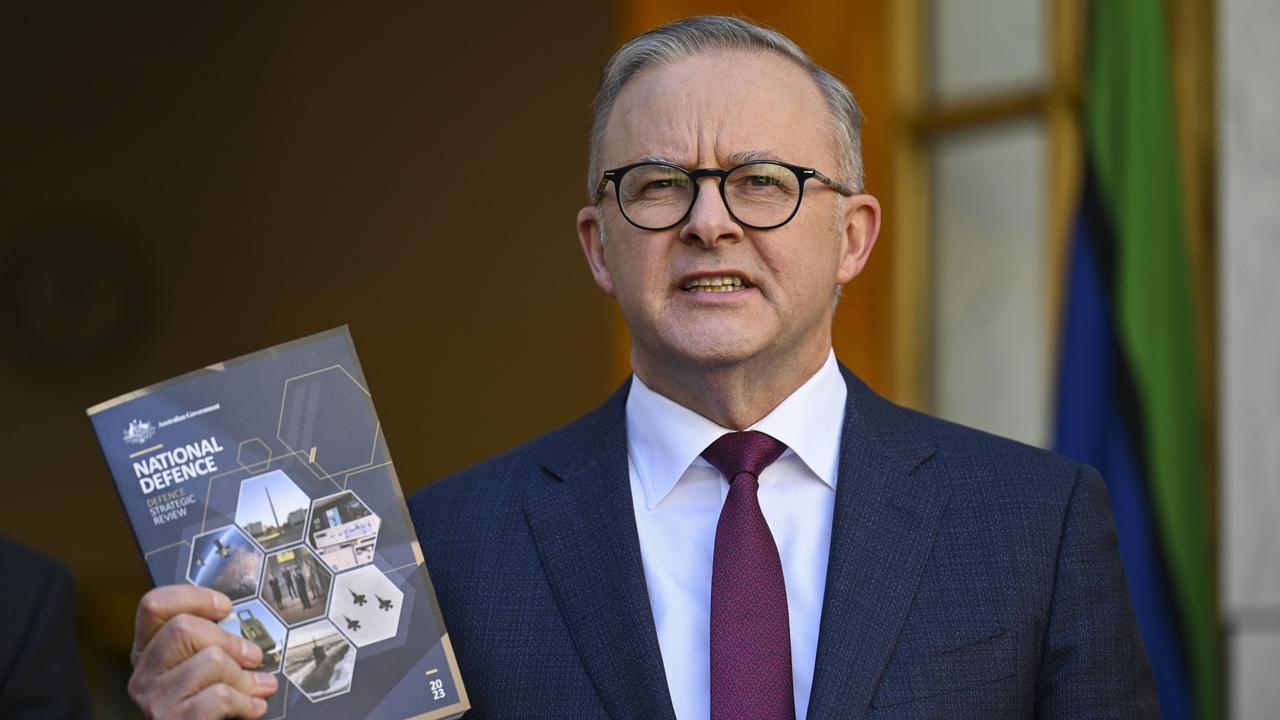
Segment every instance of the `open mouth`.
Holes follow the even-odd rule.
[[[739,276],[705,276],[690,280],[682,286],[682,290],[689,292],[730,292],[753,287]]]

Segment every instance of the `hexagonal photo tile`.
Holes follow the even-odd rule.
[[[284,665],[284,673],[295,686],[314,702],[347,692],[350,688],[357,650],[337,630],[327,619],[291,630]]]
[[[360,648],[396,636],[404,596],[402,591],[385,575],[371,564],[339,574],[334,582],[334,594],[328,616],[336,627]]]
[[[261,593],[261,598],[287,625],[292,626],[322,617],[326,614],[332,577],[332,573],[316,556],[310,548],[303,544],[267,556],[266,565]]]
[[[274,470],[269,472],[243,480],[240,485],[235,517],[235,523],[243,529],[266,551],[292,544],[301,540],[306,527],[311,498],[282,471]]]
[[[315,500],[312,506],[311,519],[308,541],[335,571],[339,571],[372,562],[381,520],[354,492],[348,490]]]
[[[263,561],[263,552],[236,526],[228,525],[197,535],[192,541],[192,549],[187,572],[187,579],[194,584],[223,592],[235,603],[249,598],[258,593],[258,584]]]
[[[219,626],[230,633],[237,634],[261,648],[263,656],[263,662],[255,669],[262,672],[276,673],[281,669],[288,632],[286,626],[257,598],[234,606],[231,615],[219,622]]]

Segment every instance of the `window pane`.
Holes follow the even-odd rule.
[[[1042,88],[1047,77],[1046,38],[1047,0],[930,0],[930,83],[935,100],[945,102],[1002,92]]]
[[[1040,120],[1026,120],[940,136],[930,147],[933,194],[933,409],[943,417],[1041,446],[1049,440],[1049,369],[1047,353],[1045,266],[1047,260],[1046,217],[1046,132]]]

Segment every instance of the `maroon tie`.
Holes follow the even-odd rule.
[[[727,478],[731,485],[716,527],[711,596],[711,720],[795,720],[787,597],[779,554],[758,502],[758,475],[787,449],[783,443],[761,432],[748,431],[726,434],[710,445],[701,455]]]

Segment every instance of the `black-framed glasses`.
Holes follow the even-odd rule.
[[[605,171],[596,192],[596,202],[600,201],[608,183],[612,181],[621,213],[631,224],[643,230],[658,231],[672,228],[686,219],[697,199],[700,180],[705,177],[717,177],[720,195],[729,213],[738,224],[758,230],[774,229],[788,223],[798,212],[807,179],[815,179],[847,197],[857,193],[814,169],[771,160],[760,160],[741,164],[727,170],[704,168],[691,171],[670,163],[655,161],[644,161]]]

